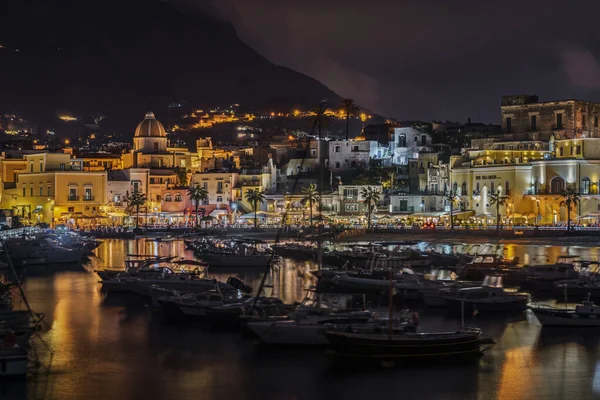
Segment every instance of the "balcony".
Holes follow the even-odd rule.
[[[539,195],[553,195],[558,196],[562,195],[565,191],[569,192],[573,192],[583,196],[597,195],[600,194],[600,190],[596,189],[593,187],[588,190],[574,189],[566,188],[568,189],[559,189],[561,190],[555,189],[556,190],[542,188],[537,190],[531,189],[527,189],[524,191],[524,195],[536,196]]]
[[[84,201],[88,202],[95,201],[95,196],[84,196]]]
[[[414,206],[400,207],[402,206],[392,206],[392,211],[393,213],[402,212],[414,212]]]
[[[73,202],[80,201],[80,196],[70,195],[67,197],[67,201],[69,202]]]

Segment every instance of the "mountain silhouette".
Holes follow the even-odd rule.
[[[48,120],[63,112],[75,115],[103,113],[112,126],[124,128],[133,126],[150,109],[160,115],[167,112],[169,103],[184,100],[196,106],[239,103],[251,108],[279,107],[284,108],[313,106],[322,100],[339,101],[338,95],[316,80],[285,67],[274,65],[240,40],[230,24],[201,9],[188,10],[157,0],[104,0],[100,1],[62,0],[20,0],[4,2],[0,9],[0,87],[0,111],[16,111],[25,115]]]

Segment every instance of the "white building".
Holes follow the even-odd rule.
[[[329,141],[329,165],[331,170],[336,171],[368,166],[370,160],[381,156],[381,148],[378,155],[378,143],[374,141],[341,140],[343,141]]]
[[[380,204],[378,204],[375,211],[380,207],[384,200],[384,196],[382,192],[382,185],[339,185],[338,192],[338,197],[339,205],[337,208],[340,214],[363,214],[367,212],[367,208],[364,201],[365,201],[363,194],[363,189],[368,189],[370,187],[375,191],[380,193]]]
[[[408,165],[408,160],[412,158],[418,158],[419,152],[431,152],[434,150],[432,146],[432,139],[430,135],[422,132],[412,127],[402,127],[400,128],[394,128],[393,140],[391,144],[393,157],[393,164],[398,165]]]

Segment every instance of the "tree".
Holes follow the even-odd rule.
[[[380,200],[380,193],[370,186],[362,188],[360,194],[364,198],[364,202],[367,207],[367,212],[368,224],[367,228],[370,229],[371,225],[371,217],[373,209]]]
[[[500,226],[500,216],[499,211],[501,206],[506,206],[509,197],[504,195],[501,195],[499,191],[495,193],[491,193],[489,196],[489,201],[490,205],[496,204],[496,228],[499,232]]]
[[[319,139],[323,139],[322,133],[323,127],[331,122],[330,117],[326,115],[327,107],[326,102],[321,102],[318,106],[311,110],[314,115],[312,122],[312,131],[314,135],[315,129],[317,131]]]
[[[257,214],[258,204],[263,203],[265,200],[264,193],[258,189],[247,189],[245,195],[245,199],[252,205],[254,214],[254,226],[256,229],[258,225],[257,222]]]
[[[208,192],[205,188],[198,185],[188,188],[188,196],[190,200],[194,202],[195,206],[195,211],[196,215],[195,222],[196,228],[199,224],[198,213],[200,202],[208,199]]]
[[[450,230],[453,231],[454,229],[453,217],[454,205],[459,199],[455,192],[450,191],[445,197],[445,200],[449,202],[450,208]]]
[[[137,191],[134,191],[126,198],[128,213],[131,213],[135,208],[136,216],[136,229],[139,228],[139,213],[140,207],[143,207],[146,203],[147,199],[145,194]]]
[[[571,232],[571,215],[570,215],[573,205],[578,206],[580,199],[580,194],[572,190],[562,191],[561,196],[565,199],[559,204],[566,206],[567,210],[567,231]]]
[[[187,170],[183,167],[175,167],[175,172],[177,176],[178,181],[178,185],[182,187],[187,187],[188,185],[188,181]]]
[[[393,194],[394,186],[395,172],[391,171],[393,172],[389,172],[390,191],[390,194],[394,195]]]
[[[303,188],[302,191],[303,197],[301,201],[305,204],[308,203],[310,210],[310,224],[312,227],[313,221],[313,203],[319,202],[319,197],[316,184],[310,184],[309,187]]]
[[[360,110],[359,109],[355,104],[353,99],[348,98],[342,100],[342,108],[345,114],[346,124],[346,140],[350,139],[349,138],[349,121],[351,117],[356,117],[358,114]]]

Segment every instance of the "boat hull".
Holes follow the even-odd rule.
[[[341,332],[335,332],[327,331],[325,334],[333,351],[337,356],[345,358],[390,360],[401,359],[409,360],[426,359],[437,359],[454,360],[479,357],[481,353],[481,338],[479,331],[469,332],[460,332],[444,334],[417,334],[395,335],[391,340],[384,334],[375,335],[371,334],[365,335]]]
[[[28,356],[26,352],[21,350],[9,351],[6,352],[0,351],[0,377],[5,378],[23,379],[26,377],[28,370]]]
[[[527,307],[529,300],[527,297],[520,298],[509,301],[479,301],[467,300],[463,301],[460,299],[446,296],[444,300],[448,309],[453,312],[460,313],[464,311],[465,314],[471,314],[476,311],[479,313],[501,313],[520,312],[524,311]]]
[[[585,328],[600,327],[600,318],[593,316],[577,315],[574,311],[549,309],[532,309],[534,314],[543,326],[562,327],[576,327]]]

